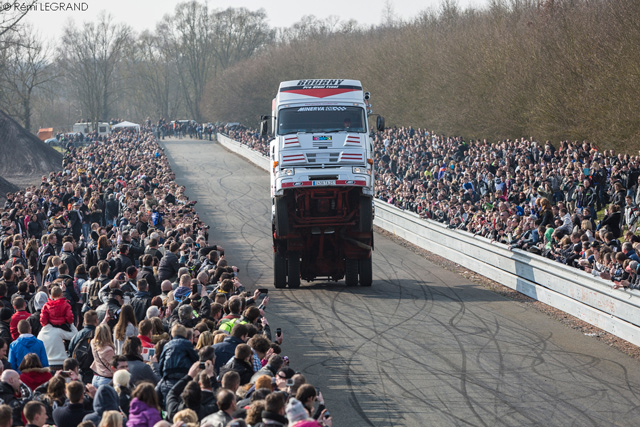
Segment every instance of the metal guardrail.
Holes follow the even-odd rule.
[[[636,291],[613,290],[609,282],[594,277],[582,271],[521,250],[510,251],[505,245],[492,242],[484,237],[475,236],[470,233],[451,229],[440,223],[423,219],[411,212],[405,211],[376,199],[375,203],[376,213],[374,224],[422,248],[438,254],[499,283],[576,317],[636,345],[640,345],[640,294]],[[228,149],[244,157],[264,170],[269,170],[269,158],[218,133],[218,141]]]

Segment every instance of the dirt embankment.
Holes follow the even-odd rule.
[[[62,167],[62,154],[42,142],[34,135],[29,132],[4,112],[0,110],[0,198],[4,198],[6,192],[15,191],[28,185],[38,183],[43,175],[47,175],[52,171],[59,171]]]

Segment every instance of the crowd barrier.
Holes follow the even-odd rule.
[[[636,345],[640,345],[640,292],[634,291],[613,290],[610,282],[592,276],[580,270],[519,250],[509,251],[506,246],[467,232],[449,229],[441,223],[423,219],[411,212],[405,211],[376,199],[375,204],[375,225],[415,245],[449,259],[492,280],[569,314]],[[269,158],[219,133],[218,140],[225,148],[240,155],[264,170],[269,171]]]

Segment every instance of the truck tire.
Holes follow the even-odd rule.
[[[372,258],[370,257],[366,259],[359,260],[359,277],[361,286],[370,287],[372,284]]]
[[[287,264],[286,259],[283,255],[278,252],[274,252],[274,284],[275,288],[281,289],[286,287],[287,281]]]
[[[289,234],[289,224],[288,213],[287,198],[283,197],[280,197],[275,199],[275,217],[276,237],[284,237]]]
[[[300,258],[298,253],[291,253],[288,258],[288,284],[291,289],[300,287]]]
[[[368,232],[372,231],[373,225],[373,213],[372,198],[368,196],[360,196],[360,207],[359,230],[361,232]]]
[[[359,266],[358,264],[358,260],[350,259],[346,259],[345,264],[345,282],[348,287],[356,286],[358,282],[358,270]]]

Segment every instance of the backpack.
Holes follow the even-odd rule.
[[[94,360],[92,350],[90,344],[91,339],[93,339],[93,333],[86,336],[79,341],[75,347],[71,356],[73,358],[77,360],[79,364],[79,368],[80,372],[87,372],[91,370],[91,366]]]
[[[88,295],[87,304],[90,308],[95,310],[98,306],[102,304],[102,302],[99,297],[99,292],[103,285],[101,281],[97,279],[92,281],[90,286]]]

